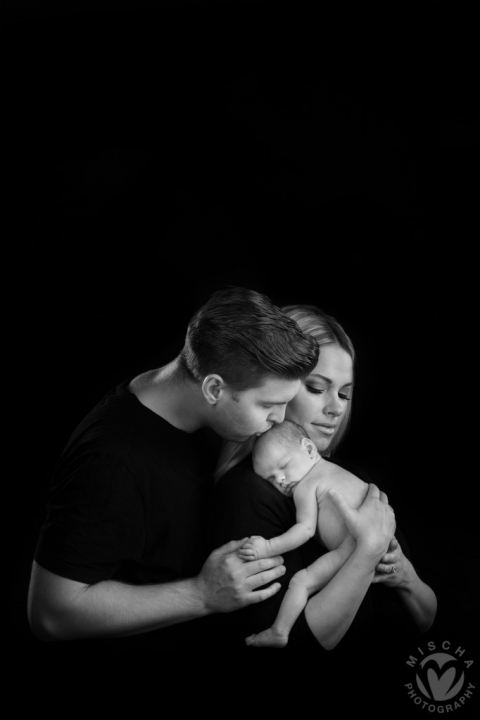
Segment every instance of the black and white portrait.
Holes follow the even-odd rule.
[[[475,432],[477,364],[475,300],[478,233],[478,111],[475,104],[475,45],[469,12],[432,0],[395,4],[316,4],[263,0],[68,3],[19,0],[4,7],[6,152],[12,159],[12,235],[5,238],[16,250],[10,290],[17,366],[13,368],[14,421],[8,556],[13,543],[8,632],[21,686],[36,678],[47,702],[88,671],[99,687],[126,696],[129,677],[140,711],[143,681],[158,694],[159,712],[205,696],[228,715],[254,693],[266,708],[297,706],[338,712],[348,705],[376,716],[450,712],[469,718],[478,700],[478,505]],[[195,603],[209,581],[228,584],[211,553],[231,541],[282,534],[309,514],[296,483],[322,467],[325,474],[310,499],[315,506],[310,536],[277,552],[251,542],[251,556],[232,548],[239,569],[265,562],[266,584],[255,581],[241,600]],[[289,583],[321,556],[334,559],[325,579],[313,582],[281,642],[265,634],[262,648],[244,640],[272,627]],[[137,415],[114,430],[107,399],[91,427],[84,418],[119,386]],[[269,451],[259,443],[284,420],[300,428],[299,441],[283,435]],[[156,456],[173,494],[155,491]],[[329,487],[349,497],[354,509],[342,509]],[[367,531],[364,509],[370,502],[373,531]],[[168,424],[157,437],[152,419]],[[136,460],[124,459],[136,442]]]

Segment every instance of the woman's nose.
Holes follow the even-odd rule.
[[[343,407],[338,398],[332,400],[326,408],[326,413],[335,417],[337,417],[341,415],[343,411]]]

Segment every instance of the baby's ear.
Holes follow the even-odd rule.
[[[301,442],[302,446],[306,449],[309,455],[312,456],[316,453],[316,447],[312,440],[308,438],[304,437],[303,437]]]

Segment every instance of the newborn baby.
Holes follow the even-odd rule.
[[[315,535],[321,544],[330,551],[293,577],[273,626],[269,629],[246,639],[247,645],[281,647],[287,644],[291,628],[308,601],[308,597],[325,586],[345,562],[355,548],[355,541],[348,531],[344,521],[328,494],[329,489],[337,490],[352,508],[359,508],[368,492],[368,485],[348,471],[322,458],[302,427],[290,421],[285,421],[260,436],[256,442],[253,451],[253,464],[256,474],[270,482],[282,493],[293,498],[296,509],[296,524],[283,534],[270,540],[253,535],[238,552],[241,558],[246,561],[278,555],[295,549]]]

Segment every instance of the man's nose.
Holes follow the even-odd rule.
[[[285,417],[286,405],[276,406],[276,407],[272,409],[268,417],[268,420],[275,423],[282,423]]]

